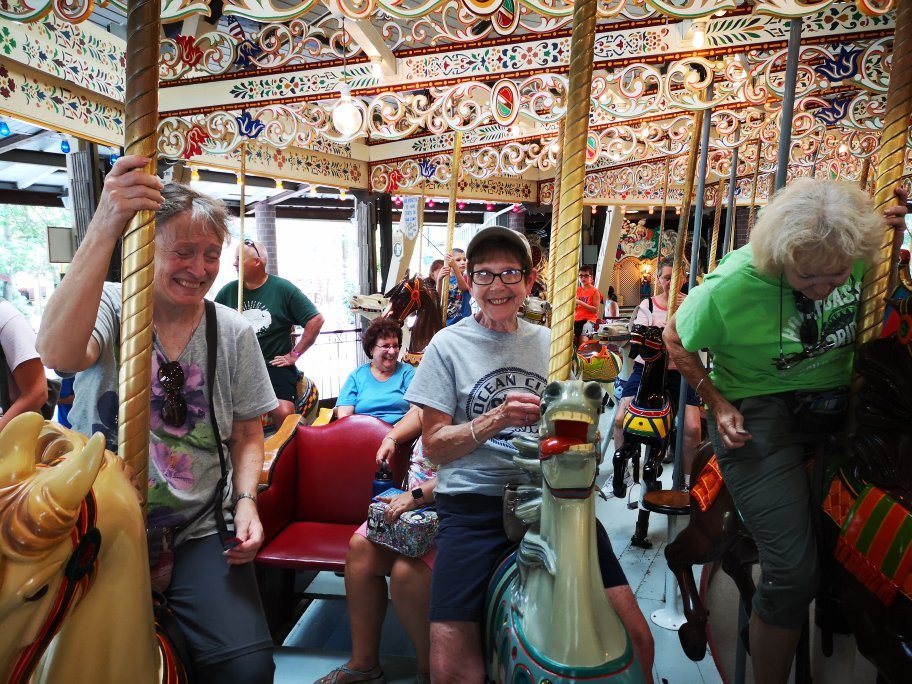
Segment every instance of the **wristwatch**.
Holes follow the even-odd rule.
[[[421,488],[419,487],[412,490],[411,491],[412,496],[415,501],[419,501],[424,498],[424,494]]]

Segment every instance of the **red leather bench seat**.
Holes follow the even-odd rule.
[[[354,530],[366,519],[376,467],[375,455],[383,438],[391,428],[387,423],[369,416],[353,415],[327,425],[298,427],[288,442],[278,453],[270,474],[268,487],[259,494],[258,507],[265,534],[265,542],[255,559],[259,565],[299,570],[305,569],[343,571],[349,540]],[[392,463],[394,483],[400,483],[406,470],[407,458],[406,449],[399,449]]]

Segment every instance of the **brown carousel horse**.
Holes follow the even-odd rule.
[[[140,684],[187,682],[186,672],[176,657],[176,645],[160,633],[151,598],[145,528],[137,492],[127,475],[123,461],[105,449],[104,437],[96,433],[91,439],[43,419],[38,413],[27,413],[13,419],[0,434],[0,682],[129,682]]]
[[[912,346],[912,318],[908,298],[899,306],[905,325],[898,334],[866,344],[857,354],[856,369],[863,383],[858,396],[854,427],[847,444],[833,441],[819,447],[817,458],[826,464],[813,470],[822,498],[817,524],[822,566],[823,586],[817,600],[817,620],[823,631],[824,654],[831,652],[833,627],[840,613],[855,637],[860,653],[874,664],[882,682],[907,682],[912,668],[912,447]],[[749,566],[757,560],[756,548],[740,521],[709,445],[703,445],[693,471],[702,473],[691,491],[693,498],[689,524],[665,550],[666,558],[680,585],[686,622],[678,633],[683,648],[690,659],[699,660],[705,655],[707,612],[694,580],[692,566],[718,560],[735,582],[749,611],[754,588]]]
[[[389,308],[381,315],[396,321],[401,327],[409,316],[416,314],[416,318],[411,330],[411,334],[407,352],[402,360],[410,365],[417,366],[420,361],[424,351],[433,336],[442,327],[441,312],[436,289],[419,276],[409,277],[409,273],[384,296],[389,300]]]
[[[633,481],[640,483],[640,467],[641,445],[645,445],[646,453],[642,470],[642,481],[647,493],[661,488],[660,477],[665,456],[672,433],[674,414],[666,386],[667,355],[662,338],[662,327],[635,325],[631,328],[630,342],[632,347],[631,356],[642,355],[645,365],[637,393],[628,406],[623,420],[624,444],[616,450],[613,460],[613,472],[612,489],[617,498],[625,497],[627,487],[623,480],[628,460],[633,465]],[[631,542],[635,546],[648,549],[652,546],[647,537],[650,511],[641,508]]]

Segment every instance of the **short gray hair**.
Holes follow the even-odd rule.
[[[195,191],[187,186],[175,183],[167,183],[161,191],[164,201],[160,208],[156,213],[156,226],[162,225],[184,211],[191,211],[191,216],[194,221],[198,221],[208,226],[219,240],[224,243],[228,237],[228,209],[222,201]]]
[[[826,267],[839,265],[847,260],[863,260],[870,264],[880,249],[886,229],[884,219],[874,211],[871,198],[853,183],[798,178],[774,195],[769,205],[761,211],[750,238],[754,264],[758,270],[769,275],[780,275],[786,267],[797,268],[812,263]]]

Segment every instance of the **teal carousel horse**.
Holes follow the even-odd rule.
[[[523,684],[585,680],[636,684],[644,680],[625,629],[604,594],[596,553],[595,524],[595,479],[601,459],[598,417],[602,410],[604,389],[596,382],[551,382],[544,391],[539,439],[514,439],[519,452],[514,461],[531,475],[532,484],[520,488],[516,515],[529,526],[519,546],[497,569],[488,588],[485,641],[489,679],[500,683]]]

